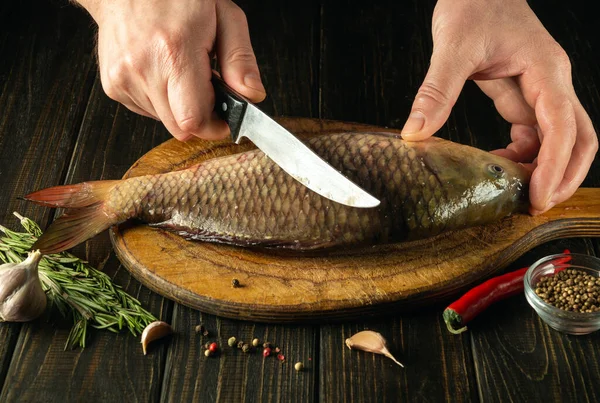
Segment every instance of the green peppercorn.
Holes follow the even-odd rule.
[[[302,371],[304,368],[304,366],[302,362],[297,362],[294,367],[296,371]]]
[[[230,337],[228,340],[228,345],[231,347],[235,346],[237,342],[237,339],[234,337]]]
[[[254,347],[258,347],[260,342],[258,338],[254,338],[252,341],[252,344]]]

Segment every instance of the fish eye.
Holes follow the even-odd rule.
[[[495,176],[498,177],[502,176],[504,173],[504,169],[502,166],[495,164],[490,164],[488,167],[488,171]]]

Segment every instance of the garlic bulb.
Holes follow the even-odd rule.
[[[0,265],[0,322],[25,322],[38,318],[44,311],[47,304],[47,298],[45,293],[42,288],[38,273],[38,264],[42,257],[42,255],[39,251],[29,252],[28,258],[20,263],[9,263]]]

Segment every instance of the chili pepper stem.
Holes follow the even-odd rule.
[[[452,309],[446,308],[443,313],[443,318],[449,331],[454,334],[459,334],[465,332],[468,326],[462,326],[462,318],[457,312]]]

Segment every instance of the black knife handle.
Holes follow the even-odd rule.
[[[236,143],[239,136],[240,129],[248,103],[246,99],[231,88],[219,77],[213,73],[212,78],[212,82],[215,94],[215,111],[220,118],[226,121],[229,126],[232,140]]]

